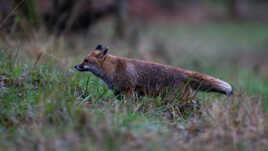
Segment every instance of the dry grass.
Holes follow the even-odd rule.
[[[267,119],[265,115],[262,110],[261,103],[262,102],[255,98],[245,97],[239,97],[237,96],[226,101],[214,101],[210,104],[206,105],[201,109],[203,121],[200,124],[197,119],[189,123],[189,131],[193,133],[196,131],[196,134],[189,140],[189,144],[185,145],[191,150],[193,149],[198,150],[215,150],[215,148],[223,148],[226,150],[266,150],[268,141],[267,132]]]

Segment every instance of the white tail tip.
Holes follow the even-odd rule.
[[[216,79],[219,81],[219,85],[223,90],[224,92],[225,90],[226,95],[233,95],[233,90],[232,86],[228,83],[219,79]]]

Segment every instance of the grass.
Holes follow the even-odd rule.
[[[248,25],[240,28],[240,25],[227,24],[225,25],[211,25],[195,28],[181,25],[180,29],[174,25],[160,27],[156,26],[145,31],[144,36],[137,49],[137,57],[144,59],[156,58],[160,61],[185,68],[202,72],[218,77],[232,83],[235,87],[235,95],[229,98],[221,95],[213,94],[199,93],[200,109],[192,111],[180,116],[166,109],[170,106],[161,105],[161,99],[144,97],[138,99],[134,97],[129,99],[117,100],[103,82],[91,74],[76,72],[72,67],[89,51],[84,49],[93,48],[105,35],[98,35],[101,39],[92,39],[77,35],[70,38],[56,40],[47,36],[43,33],[39,35],[37,34],[25,42],[8,37],[11,47],[0,50],[0,150],[124,150],[204,150],[208,151],[213,150],[268,150],[268,123],[267,119],[268,99],[268,80],[264,72],[256,72],[253,68],[245,67],[231,60],[223,60],[233,56],[232,51],[221,51],[235,48],[237,54],[259,47],[259,41],[265,41],[264,28],[256,28],[262,25]],[[111,53],[122,56],[130,52],[131,48],[114,44]],[[37,53],[31,60],[24,55]],[[164,58],[159,57],[163,52],[168,55]],[[39,54],[38,50],[42,54],[41,59],[36,59]],[[148,48],[149,55],[141,49]],[[97,26],[97,33],[104,27]],[[163,50],[154,49],[160,45]],[[255,32],[255,36],[246,36]],[[158,38],[165,40],[159,42]],[[266,48],[261,47],[260,52]],[[193,54],[198,50],[198,54]],[[241,39],[243,36],[246,40]]]
[[[164,110],[162,106],[157,102],[162,100],[143,97],[142,100],[135,101],[135,99],[120,101],[114,98],[111,91],[107,89],[103,82],[99,80],[91,74],[75,72],[72,68],[66,70],[56,67],[53,63],[49,64],[34,65],[30,63],[22,63],[19,55],[7,55],[7,51],[1,51],[0,58],[2,63],[0,66],[0,113],[1,117],[0,126],[0,150],[120,150],[213,150],[217,149],[224,150],[264,150],[268,148],[268,123],[262,105],[262,101],[255,97],[247,95],[235,96],[230,98],[222,97],[214,97],[203,95],[201,109],[187,116],[181,116],[171,117],[170,113]]]

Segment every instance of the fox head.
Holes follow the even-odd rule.
[[[106,55],[107,56],[109,48],[103,48],[102,45],[98,45],[95,49],[95,50],[89,53],[81,63],[73,67],[79,71],[89,71],[96,75],[97,76],[103,76],[102,65],[105,60]]]

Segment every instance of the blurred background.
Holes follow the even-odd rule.
[[[8,0],[0,0],[0,32],[0,48],[14,53],[21,52],[35,63],[49,63],[48,60],[52,58],[66,68],[70,68],[75,64],[79,63],[88,52],[96,47],[97,44],[103,44],[107,46],[111,49],[110,54],[149,60],[172,65],[209,74],[223,79],[232,83],[235,87],[236,91],[245,90],[245,93],[252,93],[261,94],[265,97],[268,91],[268,2],[264,0]]]
[[[146,150],[161,151],[172,150],[223,151],[228,150],[237,151],[268,150],[268,19],[268,0],[262,0],[0,0],[0,150],[14,150],[18,151],[41,150],[120,150]],[[234,88],[234,96],[230,97],[213,93],[197,93],[198,103],[186,103],[181,110],[178,104],[180,100],[162,102],[161,98],[134,98],[118,101],[104,83],[89,72],[83,73],[77,71],[72,67],[82,61],[87,54],[95,48],[99,43],[109,47],[111,54],[121,56],[158,62],[200,72],[214,76],[231,84]]]

